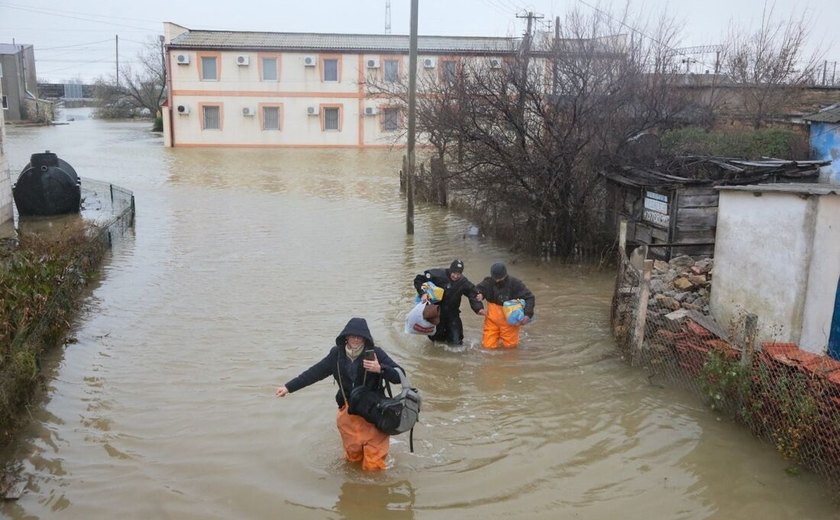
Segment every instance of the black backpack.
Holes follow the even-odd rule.
[[[411,386],[407,376],[403,370],[396,368],[400,377],[402,390],[394,397],[389,383],[382,377],[388,396],[387,398],[380,392],[363,385],[353,388],[348,399],[344,397],[348,404],[348,413],[360,416],[388,435],[396,435],[410,431],[410,451],[413,452],[413,428],[418,420],[422,400],[417,389]]]

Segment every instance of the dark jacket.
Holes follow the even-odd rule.
[[[363,318],[351,318],[343,330],[336,338],[336,344],[323,359],[285,384],[286,388],[292,393],[324,379],[332,375],[336,382],[340,382],[344,391],[348,396],[353,388],[363,384],[382,393],[381,382],[383,375],[391,383],[400,384],[399,374],[394,368],[401,368],[380,348],[375,346],[366,322]],[[365,341],[364,350],[373,350],[382,368],[382,373],[367,372],[362,366],[364,354],[360,355],[352,362],[345,352],[346,336],[353,335],[363,337]],[[340,408],[344,405],[344,399],[340,385],[335,401]]]
[[[522,281],[514,277],[508,275],[501,283],[497,282],[491,277],[487,277],[476,286],[476,290],[483,295],[486,300],[497,305],[502,305],[506,301],[514,299],[524,299],[526,303],[524,310],[524,314],[530,318],[533,317],[535,302],[535,297]]]
[[[474,284],[463,275],[458,281],[452,281],[449,276],[450,272],[449,269],[440,268],[438,269],[429,269],[422,274],[418,274],[414,280],[414,286],[419,296],[423,294],[422,288],[423,283],[430,281],[439,287],[444,288],[444,295],[440,305],[441,315],[451,315],[460,313],[460,307],[462,296],[467,296],[472,310],[476,313],[482,309],[483,305],[476,298],[477,293]]]

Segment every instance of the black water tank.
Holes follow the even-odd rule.
[[[76,213],[80,212],[81,197],[80,180],[74,169],[66,162],[53,153],[47,152],[32,154],[29,162],[20,174],[13,188],[13,196],[20,216],[35,215],[53,215],[69,213]]]

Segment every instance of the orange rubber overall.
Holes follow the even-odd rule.
[[[386,468],[386,460],[389,450],[389,436],[379,430],[373,425],[360,416],[348,414],[346,405],[338,410],[336,418],[336,423],[342,439],[346,460],[353,462],[362,462],[362,469],[366,471],[375,470],[381,470]]]
[[[520,327],[509,325],[503,311],[503,306],[488,302],[486,302],[486,313],[483,330],[482,347],[489,349],[496,349],[501,338],[503,348],[513,348],[517,347],[519,340]]]

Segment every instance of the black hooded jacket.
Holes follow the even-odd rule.
[[[422,274],[418,274],[414,280],[414,286],[419,296],[423,294],[422,288],[423,283],[430,281],[436,285],[444,289],[444,295],[440,305],[441,315],[451,315],[460,313],[461,297],[466,295],[472,309],[476,313],[484,307],[476,298],[477,293],[474,285],[463,274],[458,281],[452,281],[449,276],[451,270],[442,268],[437,269],[429,269]]]
[[[521,299],[525,300],[524,314],[530,318],[533,317],[535,305],[535,297],[522,281],[514,277],[507,275],[502,282],[497,282],[491,277],[487,277],[476,286],[476,290],[481,293],[488,302],[499,305],[503,305],[505,301],[516,299]]]
[[[345,405],[341,387],[348,396],[353,388],[364,384],[370,388],[381,392],[381,379],[383,375],[391,383],[400,384],[399,374],[395,368],[401,368],[380,348],[375,346],[365,319],[361,318],[351,318],[341,333],[337,336],[335,345],[323,359],[285,384],[286,388],[291,393],[322,380],[332,375],[336,382],[340,382],[340,387],[336,395],[336,402],[339,407]],[[353,335],[364,338],[364,350],[373,350],[382,368],[382,373],[367,372],[361,365],[365,354],[361,354],[352,362],[345,352],[346,336]]]

